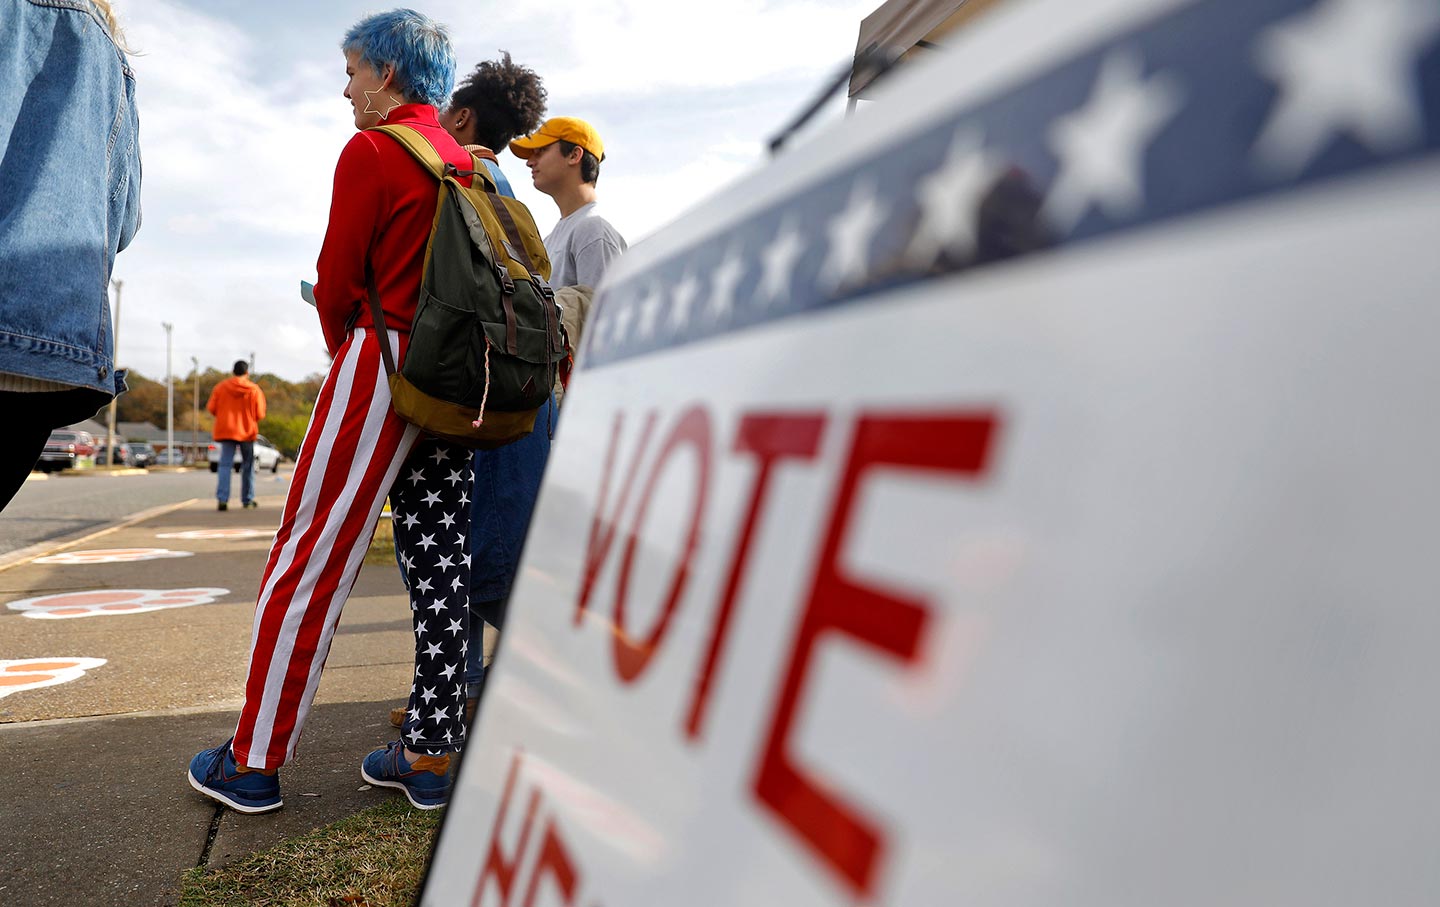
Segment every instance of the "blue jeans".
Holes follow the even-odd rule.
[[[470,552],[472,559],[469,593],[472,605],[507,599],[514,581],[551,447],[551,433],[556,419],[554,397],[538,410],[533,431],[526,437],[496,449],[475,451],[472,464],[474,477],[470,531]]]
[[[254,441],[221,440],[218,467],[218,480],[216,496],[219,503],[228,503],[230,497],[231,481],[235,453],[238,447],[242,457],[241,480],[241,494],[242,504],[249,504],[254,498]]]

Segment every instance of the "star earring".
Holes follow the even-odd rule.
[[[384,111],[373,108],[373,96],[381,92],[381,89],[376,90],[365,90],[364,93],[367,98],[367,106],[363,112],[369,114],[376,114],[383,120],[387,119],[389,114],[402,103],[392,95],[388,96],[391,103]]]

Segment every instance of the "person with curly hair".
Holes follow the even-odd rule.
[[[514,63],[509,53],[502,50],[502,59],[480,62],[452,95],[449,106],[440,114],[440,122],[460,144],[481,155],[501,194],[514,197],[510,184],[498,164],[494,152],[504,149],[515,136],[532,133],[540,123],[546,108],[547,93],[539,76],[530,68]]]
[[[553,396],[537,414],[532,434],[499,449],[475,451],[471,462],[473,478],[469,546],[471,560],[468,593],[470,612],[470,638],[465,669],[467,720],[472,719],[483,687],[485,659],[496,643],[550,449],[556,402]],[[491,149],[504,149],[515,136],[534,132],[544,115],[547,95],[539,76],[532,70],[516,63],[502,50],[502,59],[480,62],[454,93],[439,121],[458,142],[477,154],[485,163],[502,195],[515,196]],[[403,710],[392,710],[391,721],[398,726],[403,720]]]

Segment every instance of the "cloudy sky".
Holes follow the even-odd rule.
[[[137,72],[141,122],[144,224],[133,245],[117,259],[115,276],[124,283],[119,337],[119,363],[154,379],[165,376],[165,321],[173,323],[174,371],[184,375],[195,357],[202,369],[254,355],[257,369],[294,380],[327,367],[323,341],[312,309],[297,296],[300,279],[311,280],[326,221],[334,162],[353,130],[339,40],[355,20],[387,6],[349,0],[307,3],[254,0],[121,0],[117,4]],[[581,116],[596,124],[608,148],[599,190],[606,215],[633,244],[764,160],[766,141],[806,105],[853,52],[860,21],[880,0],[731,0],[711,8],[679,0],[594,0],[504,4],[475,0],[432,0],[415,6],[450,26],[460,76],[503,49],[542,75],[549,93],[549,114]],[[506,152],[500,162],[545,233],[558,217],[552,202],[532,189],[522,163]],[[819,120],[840,117],[843,103],[836,98]]]

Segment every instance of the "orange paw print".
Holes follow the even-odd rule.
[[[68,657],[55,657],[14,660],[0,660],[0,698],[26,690],[65,683],[80,679],[89,671],[107,663],[105,659]]]
[[[30,618],[45,619],[62,619],[99,616],[111,616],[209,604],[229,594],[230,590],[221,588],[188,588],[171,590],[119,589],[68,592],[9,602],[7,607]]]

